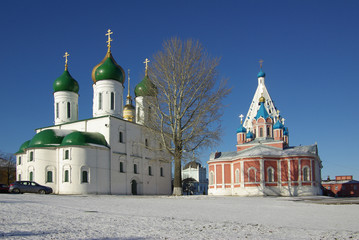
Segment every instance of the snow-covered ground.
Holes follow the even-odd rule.
[[[334,205],[321,204],[323,197],[318,197],[313,200],[306,198],[243,197],[185,196],[181,197],[161,196],[73,196],[25,194],[21,195],[9,194],[0,194],[0,239],[247,239],[359,239],[359,204]]]

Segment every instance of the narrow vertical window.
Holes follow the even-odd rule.
[[[239,169],[236,169],[235,174],[235,183],[239,183],[240,179],[239,181]]]
[[[267,137],[270,137],[270,129],[268,125],[267,130]]]
[[[64,175],[64,182],[69,182],[69,170],[65,170]]]
[[[52,171],[48,171],[47,174],[47,178],[46,182],[53,182],[53,172]]]
[[[122,143],[123,143],[123,134],[120,130],[119,135],[119,142]]]
[[[124,162],[120,162],[120,172],[124,172],[123,163]]]
[[[152,173],[152,170],[150,165],[148,168],[148,173],[151,177]]]
[[[29,161],[33,161],[33,152],[30,152],[30,157]]]
[[[69,150],[65,150],[64,159],[69,159]]]
[[[71,116],[71,106],[70,102],[67,102],[67,118],[70,118]]]
[[[308,167],[304,167],[303,170],[303,181],[310,181],[309,170],[309,168]]]
[[[134,164],[134,173],[137,174],[138,173],[137,170],[137,164]]]
[[[59,103],[56,103],[56,117],[58,120],[59,116]]]
[[[160,170],[160,176],[163,177],[164,176],[163,171],[163,167],[161,167]]]
[[[19,157],[18,160],[18,165],[21,165],[21,157]]]
[[[263,128],[260,128],[260,137],[263,137]]]
[[[33,181],[33,172],[30,172],[29,175],[29,181]]]
[[[150,106],[148,109],[148,121],[151,122],[152,120],[152,110]]]
[[[148,145],[148,139],[145,139],[145,146],[147,149]]]
[[[18,177],[18,181],[21,181],[21,174],[19,174]]]
[[[137,121],[139,122],[141,120],[140,113],[140,108],[137,108]]]
[[[115,100],[114,92],[111,92],[111,100],[110,98],[111,102],[110,101],[111,105],[110,103],[111,106],[111,110],[114,110]]]
[[[102,93],[99,93],[98,98],[98,109],[101,110],[102,108]]]
[[[88,171],[84,170],[82,172],[82,183],[88,183]]]
[[[270,182],[274,182],[274,169],[272,168],[268,168],[267,171],[267,177],[268,175],[267,181]]]

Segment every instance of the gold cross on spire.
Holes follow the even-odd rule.
[[[260,69],[262,69],[262,65],[264,61],[261,59],[259,61],[260,65]]]
[[[240,114],[239,117],[241,120],[241,125],[243,123],[243,119],[244,115],[242,114]]]
[[[113,34],[110,29],[108,29],[107,34],[104,35],[108,36],[107,44],[108,50],[109,51],[110,51],[111,45],[111,41],[113,41],[112,37],[111,39],[111,34]]]
[[[68,52],[65,52],[65,55],[63,56],[65,59],[65,70],[67,70],[68,64],[67,65],[68,61],[68,58],[67,57],[69,56]]]
[[[145,73],[147,76],[148,68],[148,63],[150,62],[148,58],[146,58],[144,63],[143,61],[144,64],[145,62]]]

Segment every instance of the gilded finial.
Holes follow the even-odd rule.
[[[241,115],[239,115],[240,120],[241,118],[241,125],[243,123],[243,119],[244,115],[242,113]]]
[[[261,59],[259,61],[260,65],[260,69],[262,69],[262,65],[264,61]]]
[[[68,67],[68,58],[67,57],[69,56],[68,52],[65,52],[65,55],[63,56],[65,59],[65,71],[67,71]]]
[[[263,94],[262,92],[260,99],[259,97],[259,102],[262,103],[266,102],[265,101],[265,97],[264,99]]]
[[[130,69],[128,69],[128,93],[127,97],[130,97]]]
[[[148,63],[150,62],[148,58],[146,58],[144,63],[143,61],[144,64],[145,62],[145,74],[147,77],[148,71]]]
[[[109,53],[110,51],[111,45],[111,41],[113,41],[112,37],[111,39],[111,34],[113,34],[110,29],[108,29],[107,34],[104,35],[108,36],[107,44],[108,50]]]

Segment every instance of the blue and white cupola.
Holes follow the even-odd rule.
[[[123,94],[125,77],[125,73],[122,67],[117,64],[111,53],[111,44],[112,38],[110,37],[112,33],[110,29],[107,32],[108,39],[107,44],[108,50],[103,60],[93,68],[92,72],[93,88],[93,117],[96,117],[110,115],[122,118],[123,114]]]
[[[276,141],[283,141],[284,137],[283,130],[284,132],[284,126],[282,122],[284,119],[284,118],[282,119],[279,114],[279,110],[277,110],[277,114],[278,114],[276,123],[273,125],[273,129],[274,139]]]
[[[246,129],[243,125],[243,117],[245,117],[241,114],[239,117],[241,118],[241,123],[240,127],[237,130],[237,144],[242,144],[246,142],[246,134],[247,130]]]
[[[255,138],[273,138],[273,119],[267,111],[265,105],[265,99],[262,95],[259,99],[259,102],[260,106],[255,117],[253,121],[253,125]]]
[[[68,58],[69,54],[66,52],[64,56],[66,60],[65,61],[65,69],[62,75],[55,80],[53,84],[54,96],[54,121],[56,125],[69,122],[78,121],[78,99],[79,85],[77,81],[71,76],[68,70]]]

